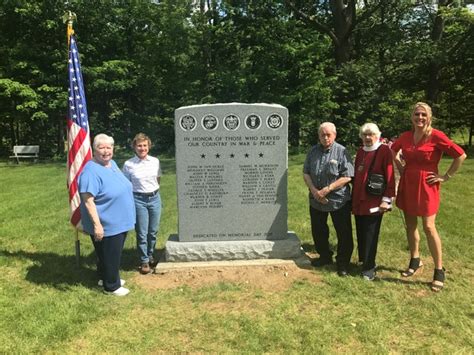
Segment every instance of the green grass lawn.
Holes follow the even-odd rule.
[[[358,278],[355,266],[351,277],[339,279],[332,268],[312,271],[321,276],[322,282],[299,281],[286,291],[267,292],[242,284],[222,283],[197,289],[181,287],[171,290],[148,290],[130,281],[131,295],[121,298],[103,295],[96,286],[94,258],[90,241],[82,235],[82,266],[76,266],[74,251],[74,232],[68,223],[69,216],[65,178],[66,164],[0,164],[0,353],[151,353],[166,352],[323,353],[474,353],[474,310],[473,306],[474,254],[473,190],[474,162],[468,159],[459,173],[442,187],[442,202],[437,224],[442,237],[447,280],[445,288],[440,294],[432,293],[427,286],[432,277],[432,261],[427,250],[426,239],[422,236],[422,255],[426,265],[422,274],[413,280],[402,280],[399,271],[407,266],[409,258],[402,219],[397,209],[386,215],[383,222],[377,262],[380,267],[379,279],[371,283]],[[302,177],[303,154],[289,157],[289,228],[299,236],[305,249],[312,250],[306,190]],[[177,232],[177,215],[174,160],[162,159],[164,173],[161,190],[164,207],[160,231],[159,248],[163,247],[167,235]],[[137,274],[133,232],[129,234],[124,252],[122,278],[130,279]],[[442,160],[441,172],[445,172],[450,160]]]

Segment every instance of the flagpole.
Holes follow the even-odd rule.
[[[75,249],[76,263],[79,267],[80,265],[80,244],[79,233],[78,229],[75,229]]]
[[[71,37],[74,33],[73,25],[74,21],[76,18],[76,14],[71,11],[67,11],[63,16],[63,21],[68,24],[67,25],[67,43],[68,53],[70,49],[70,41]],[[79,267],[80,263],[80,243],[79,232],[77,228],[75,228],[75,249],[76,263]]]

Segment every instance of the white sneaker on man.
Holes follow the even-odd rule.
[[[114,291],[105,291],[104,289],[104,293],[110,295],[120,296],[124,296],[128,294],[130,292],[129,289],[122,287],[121,287]]]
[[[103,280],[99,280],[97,285],[100,287],[103,287]],[[126,282],[125,280],[121,279],[120,280],[120,286],[124,286]]]

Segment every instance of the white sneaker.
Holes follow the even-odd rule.
[[[99,287],[103,287],[103,280],[99,280],[97,284]],[[122,279],[120,279],[120,286],[124,286],[125,285],[126,281]]]
[[[130,292],[129,289],[122,287],[121,287],[114,291],[105,291],[104,289],[104,293],[110,295],[120,296],[124,296],[128,294]]]

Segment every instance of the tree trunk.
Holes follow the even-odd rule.
[[[9,116],[11,117],[8,117],[9,120],[10,132],[11,148],[13,148],[13,146],[17,144],[16,140],[15,129],[15,123],[13,117]]]
[[[330,5],[333,16],[334,30],[336,40],[333,40],[335,48],[335,58],[336,66],[340,67],[343,64],[350,60],[353,49],[353,45],[351,39],[351,34],[355,19],[356,14],[355,9],[355,0],[348,1],[340,0],[331,0]]]
[[[429,76],[426,91],[427,100],[433,107],[434,111],[436,111],[436,107],[439,102],[439,97],[441,86],[440,73],[442,69],[442,54],[438,52],[434,55],[429,64]],[[435,18],[431,35],[431,39],[436,47],[442,39],[445,25],[445,21],[442,15],[442,10],[450,4],[453,0],[438,0],[438,10]]]
[[[296,14],[296,16],[300,18],[319,32],[329,36],[334,46],[334,57],[337,68],[339,67],[351,59],[353,52],[352,34],[356,21],[356,0],[331,0],[329,1],[332,17],[332,28],[319,21],[308,13],[306,13],[300,9],[300,7],[290,0],[285,1]]]

